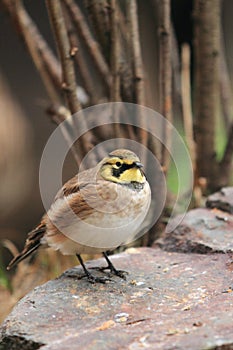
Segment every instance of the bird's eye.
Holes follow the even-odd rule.
[[[121,162],[118,161],[118,163],[117,161],[115,165],[118,167],[122,166],[121,165]]]

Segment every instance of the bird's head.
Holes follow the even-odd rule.
[[[140,161],[136,154],[131,151],[123,149],[119,149],[112,152],[106,157],[105,157],[101,163],[100,174],[105,180],[110,181],[117,183],[124,184],[136,183],[143,184],[147,181],[144,173],[142,170],[143,166]]]

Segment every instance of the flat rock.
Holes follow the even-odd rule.
[[[154,246],[158,246],[163,249],[169,251],[173,251],[189,253],[200,253],[204,254],[206,253],[233,252],[233,215],[217,209],[199,208],[201,209],[195,209],[188,212],[185,217],[173,232],[169,233],[164,232],[160,238],[155,242]],[[180,222],[180,217],[178,216],[173,219],[176,223]]]
[[[233,214],[233,187],[224,187],[226,188],[222,188],[220,191],[213,194],[208,197],[206,202],[206,206],[210,208],[216,208],[230,213]]]
[[[36,288],[21,300],[15,307],[1,327],[0,350],[29,349],[55,350],[82,349],[88,350],[101,349],[140,349],[144,348],[155,349],[233,349],[233,334],[232,330],[233,308],[232,276],[233,263],[230,254],[214,254],[210,255],[171,253],[159,249],[145,248],[131,249],[124,253],[110,257],[117,268],[129,271],[126,281],[114,276],[112,282],[104,284],[89,284],[86,279],[80,279],[82,271],[78,266],[66,272],[60,277]],[[103,258],[88,263],[89,267],[104,264]],[[93,274],[98,274],[94,269]]]

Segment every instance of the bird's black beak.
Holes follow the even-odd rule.
[[[143,164],[139,162],[136,162],[134,163],[136,168],[142,168],[143,166]]]

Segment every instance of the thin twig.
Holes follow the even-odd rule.
[[[142,57],[141,46],[140,41],[139,30],[137,4],[136,0],[127,0],[127,11],[129,27],[132,45],[133,68],[134,76],[134,81],[136,101],[139,105],[145,105],[145,92],[144,73]],[[139,140],[143,145],[147,146],[148,140],[148,134],[147,132],[145,116],[140,114],[141,110],[138,110],[137,118],[139,119],[140,127],[138,132]],[[144,163],[146,163],[146,155],[143,153],[142,158]]]
[[[68,36],[63,14],[60,0],[47,0],[47,6],[50,18],[52,29],[53,27],[54,34],[61,63],[63,80],[62,87],[66,95],[68,105],[72,114],[77,112],[82,109],[77,96],[77,88],[75,76],[75,71],[73,61],[71,54],[71,49]]]
[[[128,0],[127,2],[129,21],[130,31],[132,46],[133,59],[134,71],[134,81],[135,85],[136,99],[137,103],[141,105],[145,104],[145,93],[144,74],[142,57],[140,40],[139,33],[137,6],[136,0]]]
[[[90,104],[96,104],[99,102],[95,85],[93,83],[93,77],[87,63],[87,61],[84,55],[83,49],[81,45],[80,41],[77,35],[69,33],[70,42],[73,47],[78,47],[78,50],[74,57],[74,59],[79,69],[79,72],[82,79],[83,85],[90,97]]]
[[[118,23],[120,35],[122,36],[122,41],[126,46],[131,40],[130,33],[128,30],[126,19],[126,18],[123,12],[122,11],[119,1],[116,1],[116,8],[118,15]]]
[[[41,56],[42,61],[56,87],[60,88],[61,84],[61,68],[60,64],[45,40],[44,39],[40,33],[37,26],[36,25],[32,20],[26,11],[25,8],[21,8],[21,17],[25,24],[25,27],[27,27],[27,32],[29,33],[23,33],[25,38],[25,34],[29,37],[31,37],[34,42],[34,46],[36,47],[38,51]]]
[[[76,31],[75,31],[73,23],[71,19],[71,17],[66,6],[63,6],[66,24],[71,47],[71,54],[73,57],[78,66],[80,75],[82,79],[83,85],[85,89],[90,97],[92,105],[98,103],[98,100],[96,96],[96,90],[93,83],[93,79],[89,68],[87,64],[87,60],[84,58],[83,51],[79,38]]]
[[[103,55],[100,50],[99,46],[95,39],[94,39],[88,26],[83,15],[78,6],[73,0],[63,0],[66,6],[73,21],[77,31],[83,39],[84,42],[91,56],[96,67],[100,73],[106,85],[109,87],[111,86],[111,74],[108,67]]]
[[[119,63],[120,55],[120,49],[118,21],[118,11],[116,7],[117,0],[110,0],[110,24],[111,42],[110,57],[110,61],[112,77],[112,82],[110,92],[110,101],[115,102],[121,101],[120,90],[120,73],[119,69],[120,69]],[[121,126],[119,122],[119,109],[117,105],[113,104],[112,107],[112,111],[113,117],[116,123],[114,125],[115,137],[123,137],[123,131]]]
[[[120,69],[121,91],[121,95],[122,99],[126,102],[135,102],[134,84],[134,80],[132,52],[132,43],[131,32],[129,27],[128,18],[129,17],[126,13],[126,17],[122,11],[119,1],[116,1],[116,8],[118,15],[118,19],[119,41],[120,50],[119,57]],[[124,3],[121,4],[124,5]],[[127,5],[126,8],[127,10]]]
[[[113,76],[111,89],[110,94],[110,100],[115,102],[121,100],[120,93],[120,84],[119,65],[120,49],[119,42],[118,21],[118,13],[116,5],[116,0],[110,0],[110,6],[111,10],[110,14],[111,32],[111,71]]]
[[[90,20],[92,23],[92,27],[94,31],[96,37],[102,49],[102,52],[104,52],[105,58],[109,63],[110,59],[110,46],[111,46],[110,42],[111,38],[110,29],[110,13],[109,0],[85,0],[85,2],[87,10]]]
[[[71,119],[67,119],[71,117],[69,110],[65,107],[61,105],[59,106],[55,105],[51,105],[47,110],[48,114],[55,123],[55,124],[60,125],[61,123],[61,129],[63,136],[70,148],[76,162],[79,167],[81,163],[81,158],[79,155],[79,151],[78,153],[75,146],[73,143],[73,123],[68,123],[64,125],[63,121]]]
[[[170,8],[170,0],[158,0],[159,14],[159,74],[160,96],[160,111],[163,116],[170,122],[172,122],[172,99],[171,95],[172,89],[172,77],[171,54],[171,31]],[[165,122],[163,132],[163,141],[161,159],[161,163],[163,167],[165,172],[168,170],[170,160],[170,156],[167,147],[171,141],[169,124]]]
[[[181,78],[181,61],[178,42],[176,35],[174,26],[172,22],[171,23],[171,48],[172,56],[171,54],[172,74],[172,109],[173,115],[182,115],[182,105]]]
[[[182,49],[181,57],[182,57],[181,83],[182,96],[183,118],[185,135],[187,144],[192,162],[193,168],[195,172],[196,166],[196,161],[195,146],[193,130],[193,122],[191,102],[190,75],[190,48],[188,44],[183,44]]]

